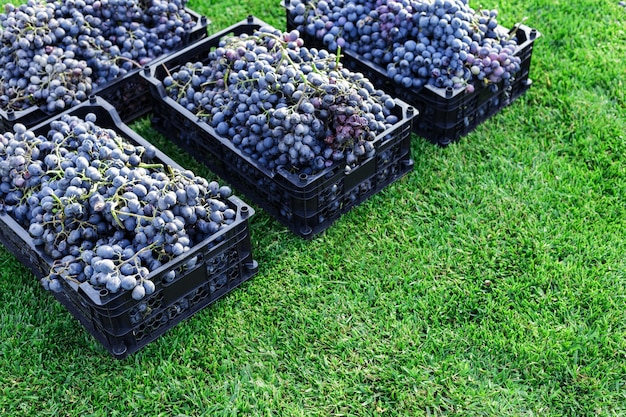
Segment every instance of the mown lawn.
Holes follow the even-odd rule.
[[[114,360],[8,251],[0,247],[0,416],[483,416],[626,416],[626,165],[621,161],[626,149],[626,11],[616,0],[482,1],[471,6],[499,9],[501,23],[508,27],[523,19],[543,35],[535,44],[531,66],[532,89],[456,144],[441,149],[416,136],[412,138],[414,170],[337,221],[328,231],[310,242],[297,238],[259,208],[251,221],[252,245],[260,272],[244,285],[123,361]],[[211,18],[213,32],[253,15],[276,27],[285,28],[285,13],[278,0],[190,0],[189,7]],[[214,176],[156,134],[146,117],[132,126],[187,167],[208,177]]]

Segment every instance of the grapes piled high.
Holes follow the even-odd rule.
[[[230,188],[196,176],[191,171],[180,171],[156,161],[154,148],[131,144],[115,132],[98,126],[95,114],[89,113],[84,119],[68,115],[51,122],[47,136],[36,135],[21,124],[16,124],[13,132],[6,132],[0,138],[0,209],[8,213],[26,229],[36,244],[54,260],[50,273],[42,282],[45,288],[55,291],[62,291],[61,279],[90,283],[93,287],[115,293],[122,290],[132,291],[133,298],[139,299],[154,292],[155,284],[149,278],[149,273],[235,221],[236,212],[224,201],[231,193]],[[162,279],[173,280],[176,272],[171,271]],[[198,259],[192,258],[187,266],[191,268]]]
[[[5,12],[0,15],[0,108],[7,110],[21,110],[35,106],[41,107],[51,113],[82,102],[96,89],[161,55],[182,46],[183,35],[195,25],[193,18],[184,8],[186,0],[29,0],[18,7],[11,4],[5,5]]]
[[[164,78],[163,83],[169,96],[212,126],[218,134],[229,139],[247,155],[256,160],[261,166],[272,170],[280,166],[299,173],[313,174],[342,160],[349,170],[376,152],[372,141],[399,120],[394,114],[395,102],[390,96],[374,88],[373,84],[361,74],[349,71],[339,65],[336,56],[325,51],[305,48],[297,30],[287,33],[264,26],[253,33],[226,37],[220,40],[219,46],[209,53],[207,62],[188,62]]]
[[[322,41],[333,52],[339,47],[358,53],[366,59],[386,69],[388,76],[405,88],[420,88],[427,84],[437,87],[465,88],[470,93],[479,85],[491,85],[494,89],[499,82],[510,83],[520,68],[520,58],[515,55],[517,40],[497,24],[497,10],[473,10],[465,0],[291,0],[291,17],[299,30]]]

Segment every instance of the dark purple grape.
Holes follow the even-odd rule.
[[[22,110],[36,105],[50,112],[56,112],[84,101],[97,89],[164,54],[182,46],[184,34],[192,29],[196,23],[185,9],[187,0],[160,1],[118,0],[106,2],[50,0],[46,2],[30,1],[17,7],[6,7],[0,17],[2,32],[0,39],[0,109]]]
[[[361,146],[363,141],[371,141],[391,125],[386,120],[396,103],[387,95],[374,88],[369,80],[338,65],[336,57],[328,52],[304,47],[298,31],[285,32],[263,27],[254,33],[222,38],[217,48],[209,53],[208,62],[186,62],[162,80],[169,96],[213,127],[218,135],[228,138],[246,155],[256,160],[262,166],[273,170],[281,166],[291,171],[306,174],[313,174],[336,162],[348,162],[345,157],[353,146]],[[359,164],[360,158],[349,160],[350,165]],[[394,105],[390,108],[382,104],[389,99]],[[359,115],[350,120],[349,115]]]
[[[68,114],[52,122],[46,135],[36,136],[20,124],[15,124],[13,132],[6,132],[0,136],[0,199],[4,202],[2,209],[13,216],[27,230],[38,246],[55,261],[49,276],[42,280],[43,287],[53,290],[63,290],[62,280],[89,283],[99,290],[111,292],[132,291],[134,297],[149,296],[158,288],[150,279],[150,273],[184,253],[228,224],[225,218],[232,215],[226,200],[231,194],[230,188],[196,176],[190,171],[181,171],[156,163],[147,168],[132,163],[132,156],[145,158],[155,152],[132,144],[111,130],[99,127],[94,114],[90,113],[83,119]],[[208,212],[214,213],[215,227],[205,227]],[[110,151],[105,156],[115,155],[110,159],[102,159],[104,147]],[[164,209],[155,204],[159,201],[165,201]],[[35,165],[42,169],[27,169]]]
[[[480,85],[503,82],[508,85],[520,68],[520,58],[514,54],[517,47],[516,39],[498,25],[496,10],[473,10],[465,0],[436,0],[425,2],[389,0],[361,1],[323,0],[311,2],[307,0],[291,0],[289,16],[296,24],[298,30],[320,40],[332,51],[345,48],[386,69],[387,75],[397,83],[406,88],[420,88],[428,84],[437,87],[463,88],[472,85],[468,93]],[[494,60],[501,64],[503,70],[490,71],[490,65]],[[490,76],[485,77],[483,71]]]

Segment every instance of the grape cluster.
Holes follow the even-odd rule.
[[[82,102],[96,89],[163,54],[180,47],[183,41],[183,35],[195,25],[193,18],[185,9],[186,0],[54,0],[30,0],[18,7],[7,3],[4,13],[0,14],[0,108],[7,110],[22,110],[36,105],[51,113]]]
[[[304,47],[298,31],[284,32],[267,27],[262,27],[252,33],[222,38],[217,48],[209,52],[207,62],[188,62],[164,78],[163,83],[169,96],[212,126],[218,134],[228,139],[262,166],[271,170],[281,165],[294,172],[313,174],[341,160],[350,169],[375,152],[373,141],[399,119],[392,113],[396,103],[390,96],[374,88],[373,84],[361,74],[351,72],[339,65],[336,56],[325,51]]]
[[[14,126],[14,132],[5,132],[0,139],[0,209],[7,212],[25,228],[34,241],[54,261],[49,275],[42,280],[44,288],[60,292],[62,279],[90,283],[93,287],[115,293],[121,290],[132,291],[133,298],[140,299],[154,291],[156,286],[149,278],[150,273],[235,221],[236,213],[226,202],[231,193],[230,188],[194,175],[191,171],[180,171],[155,160],[155,148],[131,144],[113,130],[97,126],[95,113],[89,113],[83,118],[67,115],[51,122],[47,135],[37,135],[19,123]],[[167,281],[175,279],[175,271],[169,271],[163,279]],[[194,256],[186,266],[191,267],[197,260]]]
[[[427,84],[440,88],[466,88],[466,92],[473,92],[477,85],[489,85],[496,90],[499,82],[508,85],[520,69],[520,58],[515,55],[518,40],[497,24],[497,10],[473,10],[465,0],[291,0],[290,16],[299,30],[322,41],[331,51],[343,48],[359,54],[364,58],[386,69],[387,75],[400,85],[407,88],[420,88]]]

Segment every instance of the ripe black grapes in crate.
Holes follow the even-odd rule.
[[[310,238],[323,231],[344,213],[409,172],[413,165],[410,155],[411,125],[415,112],[411,107],[379,90],[360,74],[343,69],[334,56],[326,51],[304,48],[296,32],[286,33],[277,30],[258,19],[251,17],[152,65],[145,76],[151,81],[154,93],[153,123],[156,128],[301,237]]]
[[[383,90],[415,107],[419,113],[413,124],[414,132],[434,143],[444,145],[457,141],[527,91],[531,85],[529,77],[530,63],[534,42],[541,35],[534,29],[519,23],[509,30],[497,24],[497,10],[474,11],[464,0],[434,0],[430,2],[413,2],[390,0],[340,2],[335,0],[285,0],[288,30],[298,29],[308,46],[329,48],[332,52],[341,46],[341,61],[350,69],[361,72]]]
[[[101,5],[97,2],[73,2],[32,0],[19,6],[7,5],[0,19],[0,130],[9,132],[16,122],[31,127],[64,110],[86,100],[91,95],[101,96],[115,106],[124,122],[128,123],[148,113],[151,107],[151,97],[144,79],[138,75],[144,64],[207,36],[208,19],[185,7],[186,0],[175,0],[145,3],[134,0],[122,0]]]
[[[113,356],[120,359],[140,349],[186,318],[220,298],[256,274],[258,267],[252,256],[248,221],[255,211],[230,193],[231,189],[195,176],[153,147],[121,121],[115,109],[101,98],[93,98],[28,130],[17,124],[14,133],[4,132],[0,161],[2,204],[0,211],[0,240],[54,295]]]

